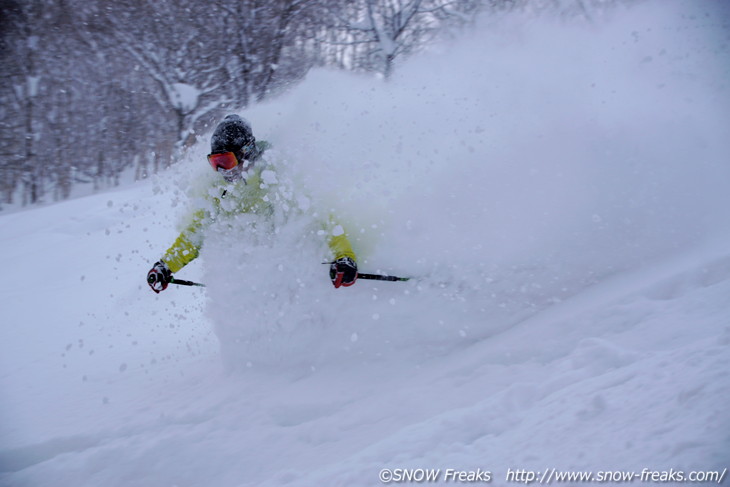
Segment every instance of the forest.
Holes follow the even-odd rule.
[[[552,14],[591,23],[620,2],[613,0],[222,0],[211,2],[199,0],[0,0],[0,54],[2,67],[0,89],[0,208],[52,202],[68,198],[76,187],[98,190],[118,185],[123,175],[140,180],[174,163],[199,134],[206,133],[225,112],[238,111],[276,95],[297,83],[313,68],[324,67],[371,74],[387,82],[400,59],[425,48],[437,38],[453,36],[471,26],[479,15],[495,15],[519,9],[533,15]]]

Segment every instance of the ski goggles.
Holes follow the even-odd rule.
[[[232,169],[237,166],[239,162],[237,158],[233,152],[222,152],[220,153],[212,153],[207,156],[209,162],[212,168],[217,171],[220,169],[228,170]]]

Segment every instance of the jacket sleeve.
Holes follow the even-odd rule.
[[[176,273],[189,263],[198,257],[200,249],[202,245],[202,227],[207,213],[203,210],[199,210],[194,213],[192,222],[182,231],[173,244],[166,252],[161,260],[165,263],[172,273]]]
[[[330,229],[329,233],[330,235],[328,243],[335,260],[345,257],[349,257],[354,261],[357,261],[355,253],[352,248],[351,244],[343,227],[332,218],[330,218]]]

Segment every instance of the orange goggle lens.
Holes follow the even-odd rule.
[[[207,157],[209,162],[213,169],[217,171],[219,169],[230,170],[238,165],[238,160],[233,152],[225,152],[219,153],[209,154]]]

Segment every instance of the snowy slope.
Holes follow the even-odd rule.
[[[490,470],[493,485],[507,485],[508,469],[612,470],[719,470],[730,467],[730,394],[730,233],[725,186],[729,179],[727,19],[705,2],[660,2],[625,12],[602,27],[571,27],[507,18],[464,40],[408,62],[390,85],[336,73],[318,72],[285,98],[247,112],[255,131],[275,144],[282,184],[308,197],[280,229],[275,242],[262,243],[246,234],[212,235],[200,259],[180,273],[181,278],[206,281],[208,289],[172,288],[157,297],[144,284],[145,272],[176,235],[175,222],[186,213],[190,188],[206,176],[204,141],[171,173],[144,184],[47,207],[0,215],[0,297],[0,485],[148,486],[379,485],[382,468]],[[352,232],[363,270],[419,276],[409,283],[358,282],[353,288],[334,290],[328,281],[314,221],[333,209]]]

